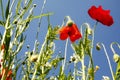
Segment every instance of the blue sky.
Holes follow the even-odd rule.
[[[113,42],[117,42],[120,43],[120,37],[119,39],[120,29],[120,9],[118,8],[120,4],[120,0],[46,0],[46,4],[44,9],[43,12],[45,13],[49,12],[53,12],[55,14],[51,16],[50,17],[50,21],[53,26],[60,25],[61,25],[65,16],[70,16],[78,26],[80,29],[80,27],[84,22],[88,22],[90,25],[92,29],[96,21],[89,17],[88,13],[87,12],[89,8],[93,5],[97,6],[102,5],[104,9],[111,10],[110,14],[113,16],[114,22],[114,24],[110,27],[105,26],[100,23],[97,26],[97,28],[95,32],[95,41],[94,46],[97,42],[101,42],[104,43],[106,47],[110,57],[113,69],[115,71],[116,64],[114,63],[113,58],[113,54],[110,48],[110,44]],[[95,65],[99,65],[100,66],[100,70],[98,70],[95,76],[95,80],[101,80],[103,75],[108,76],[111,78],[111,76],[107,61],[104,52],[102,48],[101,51],[94,50],[96,49],[94,47],[93,53],[94,51],[93,56],[95,63]],[[27,45],[28,43],[31,47],[32,50],[34,43],[37,29],[39,20],[37,19],[38,20],[33,20],[29,28],[26,33],[27,34],[27,38],[25,44]],[[46,17],[42,19],[42,22],[40,30],[39,39],[41,45],[43,41],[46,33],[47,27],[47,21]],[[44,0],[34,0],[34,3],[38,5],[37,6],[34,10],[34,15],[39,15],[41,10],[42,5]],[[57,41],[56,42],[56,53],[60,51],[63,53],[64,53],[64,51],[65,41],[61,41],[59,40]],[[67,54],[68,60],[71,55],[72,55],[73,51],[71,48],[70,43],[70,41],[69,40],[68,55]],[[115,48],[116,52],[120,55],[120,51],[116,46]],[[26,49],[23,50],[23,51],[24,52]]]
[[[47,0],[45,7],[43,12],[52,12],[55,14],[50,17],[51,24],[54,26],[57,25],[61,25],[63,20],[65,16],[69,15],[74,21],[78,26],[80,29],[81,24],[85,23],[83,22],[88,22],[91,26],[92,29],[96,21],[90,18],[87,12],[89,8],[93,5],[97,6],[102,5],[104,9],[111,10],[110,14],[113,16],[114,22],[114,24],[110,27],[105,26],[100,23],[97,25],[97,28],[95,32],[95,41],[94,46],[97,42],[101,42],[104,43],[107,49],[112,65],[114,71],[115,71],[115,67],[116,65],[113,60],[113,54],[110,48],[110,44],[113,42],[117,42],[120,43],[120,37],[119,39],[120,29],[120,9],[118,9],[120,1],[120,0],[73,0]],[[94,51],[93,56],[95,63],[95,65],[99,65],[100,67],[100,71],[99,69],[95,76],[95,80],[101,80],[102,78],[102,76],[109,76],[111,79],[111,76],[107,61],[107,60],[104,53],[103,49],[99,50],[101,51],[97,51],[95,48],[93,51],[93,53]],[[43,36],[45,35],[47,27],[47,20],[44,18],[43,18],[41,26],[39,39],[41,42],[42,44],[42,40],[44,40]],[[30,37],[31,33],[33,33],[33,37],[35,36],[36,30],[38,28],[33,28],[38,26],[39,25],[35,25],[37,20],[35,22],[34,20],[30,27],[28,31],[30,31],[30,35],[28,35],[28,40]],[[65,41],[56,41],[57,46],[56,51],[56,52],[59,51],[64,52]],[[37,4],[37,6],[35,10],[34,9],[34,14],[37,15],[40,13],[40,9],[43,0],[39,0],[41,1],[34,1],[35,4]],[[68,60],[71,54],[72,56],[72,51],[71,47],[69,47],[68,48],[68,56],[67,54]],[[120,51],[116,46],[115,48],[116,51],[119,55]],[[30,40],[29,44],[30,43],[35,41],[34,40]],[[70,46],[70,44],[68,45]]]
[[[117,42],[120,43],[120,37],[119,39],[120,29],[120,9],[118,9],[120,1],[120,0],[73,0],[47,0],[43,13],[49,12],[53,12],[55,14],[51,16],[50,17],[50,21],[53,26],[57,25],[61,25],[63,20],[65,16],[69,15],[74,21],[78,26],[80,29],[80,27],[84,22],[88,22],[91,26],[92,29],[96,21],[89,17],[88,13],[87,12],[89,8],[93,5],[97,6],[102,5],[104,9],[111,10],[110,14],[113,16],[114,22],[114,24],[110,27],[105,26],[100,23],[97,26],[97,28],[95,32],[95,39],[94,46],[97,42],[101,42],[104,43],[107,49],[112,65],[114,71],[115,73],[115,69],[116,65],[113,60],[113,54],[110,48],[110,44],[113,42]],[[111,76],[107,61],[107,60],[104,53],[103,49],[99,50],[101,51],[98,51],[94,48],[93,52],[93,58],[95,62],[94,64],[100,66],[100,70],[98,70],[95,76],[95,80],[101,80],[102,78],[102,76],[109,76],[112,80]],[[26,42],[26,44],[30,44],[31,46],[32,47],[36,33],[38,24],[38,20],[34,20],[31,24],[29,29],[27,30],[29,34],[28,34],[27,38],[29,39]],[[39,38],[41,44],[44,39],[43,35],[44,36],[45,35],[47,27],[47,19],[45,18],[43,18],[40,31]],[[34,11],[34,14],[37,15],[40,13],[41,8],[43,1],[44,0],[35,0],[34,3],[38,5],[37,6]],[[64,53],[64,48],[63,48],[65,45],[65,41],[56,41],[57,46],[56,51],[56,52],[60,51]],[[70,54],[71,56],[73,52],[69,44],[68,51],[68,55],[67,56],[69,60]],[[120,51],[116,46],[115,48],[116,52],[120,55]],[[32,35],[33,38],[31,38],[31,33]]]

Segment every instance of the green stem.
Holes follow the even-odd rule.
[[[95,31],[98,23],[98,21],[97,21],[94,26],[92,34],[92,40],[91,47],[92,45],[91,51],[91,55],[89,55],[90,57],[90,61],[88,66],[88,70],[91,66],[92,63],[92,71],[94,68],[94,64],[92,58],[93,48],[95,36],[93,35],[95,35]],[[88,73],[86,79],[87,80],[88,80]],[[94,78],[94,74],[93,72],[93,76]]]
[[[120,50],[120,45],[116,42],[112,42],[110,46],[111,50],[112,50],[113,54],[117,54],[116,53],[113,47],[113,44],[116,44]]]
[[[83,23],[81,26],[80,32],[82,33],[80,34],[83,34],[83,30],[84,28],[83,27],[87,28],[91,28],[90,27],[88,23]]]
[[[92,37],[92,41],[91,46],[92,46],[91,51],[91,56],[93,52],[93,48],[95,36],[95,32],[98,22],[96,22],[94,26]]]
[[[5,20],[4,13],[4,9],[2,0],[0,0],[0,4],[2,15],[3,22]]]
[[[13,0],[10,7],[9,13],[11,13],[11,12],[13,8],[13,6],[16,0]]]
[[[38,36],[40,31],[41,22],[42,20],[42,16],[39,20],[37,32],[36,36],[36,40],[38,40]],[[45,7],[45,5],[47,1],[48,0],[44,0],[40,13],[41,14],[42,14]]]
[[[72,80],[75,80],[76,76],[76,63],[74,63],[74,79]]]
[[[82,68],[82,80],[85,80],[85,70],[84,59],[84,55],[83,55],[81,60]]]
[[[68,42],[68,38],[66,41],[65,49],[64,60],[62,66],[63,64],[62,69],[62,75],[63,73],[65,68],[66,58],[67,52]]]
[[[112,77],[112,80],[116,80],[114,78],[114,76],[111,64],[109,57],[104,44],[102,42],[101,44],[103,48],[108,62],[111,73]]]
[[[49,32],[47,33],[44,43],[43,43],[39,54],[38,59],[35,66],[35,71],[33,75],[32,80],[35,80],[35,76],[36,76],[37,70],[39,69],[37,68],[37,63],[39,63],[41,57],[41,54],[42,54],[45,45],[47,41],[47,36]],[[43,69],[42,69],[43,70]],[[43,71],[42,71],[43,72]]]

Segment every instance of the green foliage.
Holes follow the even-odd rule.
[[[6,20],[9,14],[10,2],[10,0],[8,0],[5,13],[5,16]]]
[[[92,55],[93,43],[93,37],[94,32],[91,31],[87,23],[87,28],[85,28],[84,34],[82,34],[83,37],[78,42],[74,43],[72,43],[72,48],[74,52],[73,54],[75,54],[73,61],[74,66],[73,68],[74,72],[68,72],[68,74],[65,73],[66,69],[63,69],[63,66],[67,67],[72,64],[72,61],[66,61],[66,57],[64,56],[65,57],[58,56],[61,54],[55,55],[54,56],[56,49],[56,45],[55,41],[59,40],[58,36],[60,27],[58,25],[54,26],[51,25],[49,17],[50,16],[54,14],[50,12],[46,13],[42,13],[36,16],[33,13],[34,8],[37,7],[33,4],[33,0],[12,0],[7,0],[5,6],[3,6],[3,0],[0,0],[0,9],[1,9],[0,13],[2,17],[0,21],[0,27],[4,27],[4,32],[2,35],[0,32],[0,58],[4,58],[0,60],[0,79],[3,80],[8,77],[8,73],[12,68],[12,74],[11,76],[13,80],[21,79],[22,80],[56,80],[50,78],[53,76],[50,72],[54,71],[55,69],[58,73],[54,75],[57,80],[74,80],[78,78],[82,80],[94,80],[94,74],[98,70],[94,69],[94,63]],[[28,49],[22,57],[18,57],[19,53],[20,55],[24,45],[25,47],[26,45],[24,43],[26,39],[27,35],[24,34],[25,32],[29,27],[32,20],[37,19],[42,19],[42,17],[47,17],[48,19],[48,27],[46,35],[44,39],[43,44],[39,44],[39,41],[37,37],[35,41],[33,50],[32,51],[28,45],[27,48]],[[116,72],[114,76],[115,80],[119,80],[120,78],[120,59],[118,60],[114,60],[117,61],[117,65]],[[86,66],[85,59],[87,57],[89,57],[89,65]],[[2,71],[7,68],[8,70],[5,71],[4,76],[3,73],[1,78],[1,75]],[[97,49],[100,50],[101,46],[97,46]],[[64,66],[62,63],[63,60],[66,62]],[[12,12],[12,10],[15,10],[15,13]],[[17,5],[12,5],[15,3]],[[67,49],[65,46],[65,50]],[[18,73],[19,71],[20,69],[20,73]],[[82,64],[79,66],[77,65]],[[74,61],[77,60],[79,61]]]
[[[120,78],[120,57],[118,63],[117,61],[117,66],[115,76],[115,80],[119,80]]]

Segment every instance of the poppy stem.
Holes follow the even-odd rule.
[[[69,17],[71,16],[66,16],[67,20],[67,23],[65,24],[69,25],[71,22],[73,25],[73,20]]]
[[[120,50],[120,45],[116,42],[112,42],[110,46],[111,50],[112,50],[113,54],[117,54],[116,53],[113,47],[113,44],[116,44]]]
[[[38,25],[38,27],[36,35],[36,40],[38,40],[38,36],[40,31],[41,22],[42,20],[42,16],[39,20]],[[44,0],[40,13],[41,14],[43,14],[43,11],[45,7],[47,0]]]
[[[68,38],[66,41],[65,47],[64,60],[62,66],[63,64],[62,69],[62,75],[63,73],[65,68],[66,58],[67,51],[68,43]]]
[[[81,27],[80,31],[83,36],[83,27],[88,28],[90,28],[90,25],[87,23],[83,23],[81,26]]]
[[[88,67],[88,70],[91,66],[92,64],[92,70],[94,70],[94,65],[92,61],[92,58],[93,48],[95,36],[93,35],[95,35],[95,31],[98,23],[98,21],[97,21],[94,26],[92,33],[92,40],[91,47],[92,45],[91,52],[91,53],[89,57],[90,57],[90,59]],[[88,80],[88,75],[90,74],[87,74],[86,80]],[[94,74],[93,72],[93,76],[94,78]]]
[[[84,55],[83,55],[81,60],[82,68],[82,80],[85,80],[85,70],[84,59]]]
[[[74,63],[74,72],[73,76],[74,74],[73,80],[75,80],[76,76],[76,63]]]
[[[112,80],[116,80],[114,78],[114,76],[111,64],[107,51],[104,44],[102,43],[98,43],[101,44],[104,50],[108,63],[111,73],[112,77]]]
[[[45,40],[42,45],[41,48],[41,50],[40,50],[38,58],[36,63],[39,63],[40,61],[41,56],[45,45],[46,45],[47,41],[47,37],[49,34],[49,29],[46,35]],[[33,74],[32,79],[33,80],[35,79],[38,68],[35,67],[39,66],[37,64],[33,67],[36,68]],[[44,73],[44,68],[42,66],[42,73]]]
[[[95,24],[93,29],[92,40],[91,46],[93,47],[94,43],[95,36],[95,32],[98,22],[98,20]],[[93,48],[91,48],[91,56],[93,52]]]

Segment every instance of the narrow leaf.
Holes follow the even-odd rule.
[[[20,7],[22,0],[19,0],[16,8],[16,14],[18,14],[20,9]]]
[[[0,4],[2,15],[3,21],[4,19],[4,9],[3,5],[2,0],[0,0]]]
[[[54,14],[52,13],[45,13],[47,14],[42,14],[38,16],[33,16],[29,19],[34,19],[43,17],[44,16],[49,16]]]
[[[5,22],[1,21],[0,20],[0,25],[4,27],[5,26]]]
[[[28,10],[30,8],[30,4],[31,5],[33,0],[30,0],[27,5],[28,6],[25,6],[24,10],[21,14],[20,16],[22,17]]]
[[[10,4],[10,0],[8,0],[8,2],[6,8],[5,16],[6,20],[9,14],[9,10]]]

